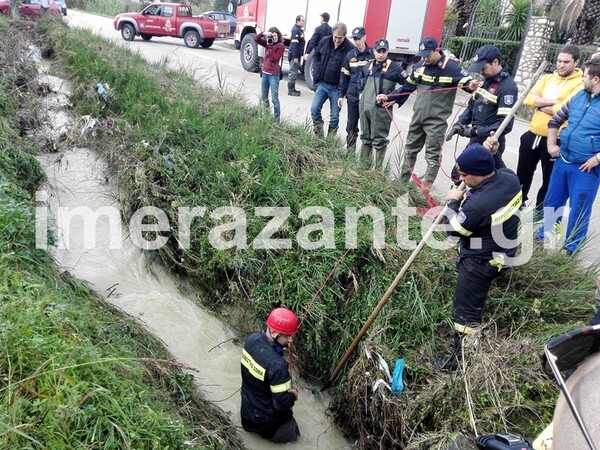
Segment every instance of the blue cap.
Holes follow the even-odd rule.
[[[468,69],[469,72],[479,72],[482,70],[486,63],[491,63],[496,59],[500,60],[501,56],[499,49],[495,46],[491,44],[486,44],[478,49],[475,54],[471,61],[471,64]]]
[[[378,51],[382,49],[389,50],[389,44],[387,40],[385,39],[379,39],[375,42],[374,49],[376,51]]]
[[[422,39],[419,45],[419,49],[416,55],[422,57],[428,56],[431,52],[436,50],[438,48],[438,44],[436,38],[431,36],[429,36]]]
[[[366,35],[366,31],[364,27],[357,27],[352,30],[352,37],[355,38],[360,39]]]
[[[490,151],[480,144],[471,144],[457,157],[456,164],[460,171],[466,174],[480,176],[488,175],[494,172],[495,168],[495,164],[493,156]]]

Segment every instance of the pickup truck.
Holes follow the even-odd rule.
[[[190,48],[207,48],[211,47],[217,38],[226,38],[229,32],[229,22],[212,19],[205,16],[193,16],[191,6],[184,3],[168,3],[156,2],[150,4],[139,13],[125,13],[117,15],[114,20],[114,28],[120,31],[124,40],[131,41],[138,35],[144,40],[150,40],[153,36],[162,37],[169,36],[183,39],[186,46]]]

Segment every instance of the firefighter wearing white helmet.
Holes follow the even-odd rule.
[[[265,332],[255,332],[248,335],[245,341],[241,361],[242,390],[241,414],[242,426],[246,431],[258,433],[261,437],[276,443],[283,443],[295,441],[299,435],[298,426],[293,416],[292,409],[298,397],[298,391],[292,385],[288,362],[283,358],[283,351],[291,343],[298,328],[298,318],[290,309],[279,307],[270,312],[266,322],[267,326]]]

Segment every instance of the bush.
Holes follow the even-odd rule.
[[[448,41],[448,47],[453,54],[460,55],[463,46],[467,44],[475,49],[487,44],[493,44],[498,48],[502,56],[502,62],[504,67],[511,71],[516,67],[520,50],[521,43],[517,41],[513,41],[493,40],[481,38],[453,37]]]

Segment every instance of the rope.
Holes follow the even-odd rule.
[[[337,268],[350,252],[353,248],[348,248],[343,254],[336,262],[328,275],[319,288],[314,294],[306,309],[306,310],[302,317],[298,326],[298,330],[300,329],[311,310],[315,302],[318,297],[330,280],[334,274]],[[294,355],[292,351],[292,347],[290,345],[288,348],[288,362],[290,378],[292,383],[292,388],[294,385],[293,369],[294,361]]]

